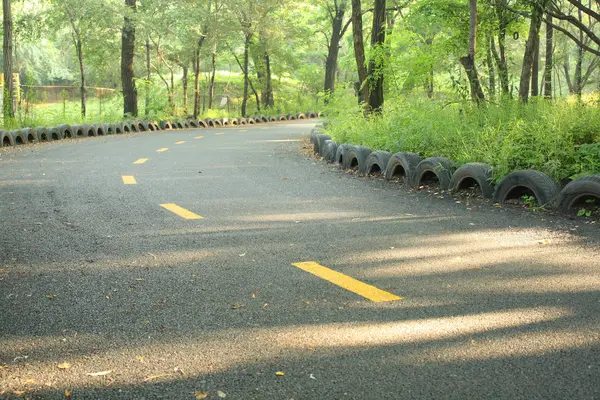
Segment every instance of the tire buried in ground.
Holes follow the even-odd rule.
[[[233,126],[235,126],[239,125],[238,119],[236,118],[231,118],[230,120],[230,124]]]
[[[45,142],[50,140],[50,138],[48,136],[48,129],[45,127],[36,127],[35,130],[38,142]]]
[[[589,175],[574,180],[567,184],[558,195],[557,208],[562,212],[567,213],[581,210],[588,211],[588,208],[594,208],[594,210],[589,210],[598,214],[598,210],[600,210],[600,175]]]
[[[437,181],[441,190],[448,190],[452,175],[455,170],[452,160],[442,157],[432,157],[422,160],[416,167],[413,177],[412,186],[418,187],[431,180]]]
[[[504,204],[509,200],[515,199],[519,200],[526,196],[533,196],[536,203],[541,206],[552,203],[558,195],[558,185],[548,176],[541,172],[533,170],[523,170],[513,172],[507,175],[500,181],[496,187],[493,198],[496,203]]]
[[[198,128],[198,120],[196,120],[191,118],[187,120],[188,123],[191,128]]]
[[[385,151],[378,151],[370,153],[365,162],[366,164],[365,174],[370,175],[385,175],[386,169],[390,159],[392,157],[392,153]]]
[[[239,118],[238,120],[240,125],[247,125],[247,120],[244,118]]]
[[[328,164],[329,163],[334,163],[338,147],[339,146],[337,142],[333,140],[328,140],[326,141],[325,142],[325,146],[324,157]]]
[[[132,126],[132,128],[134,124],[136,127],[136,131],[139,132],[144,132],[148,130],[142,121],[136,120]]]
[[[359,173],[364,174],[366,173],[366,161],[368,157],[372,152],[370,148],[363,146],[351,146],[348,150],[343,164],[344,169],[357,170]]]
[[[168,130],[173,129],[172,126],[171,122],[163,120],[164,121],[160,121],[159,124],[161,130]]]
[[[330,139],[326,139],[319,143],[319,156],[325,159],[327,152],[329,143],[333,142],[334,141]]]
[[[94,125],[95,128],[98,136],[101,136],[108,135],[106,128],[104,124],[98,124]]]
[[[61,132],[62,138],[69,138],[69,139],[74,137],[74,134],[72,130],[71,126],[67,125],[68,124],[64,124],[57,127],[57,129]]]
[[[247,124],[251,125],[255,124],[255,120],[253,118],[249,117],[248,119],[247,117]]]
[[[322,134],[323,132],[320,128],[316,127],[315,127],[311,130],[310,137],[310,142],[311,144],[315,144],[316,140],[316,137],[318,134]]]
[[[307,118],[314,119],[312,118],[317,118],[317,114],[313,112],[309,111],[310,112],[306,113]]]
[[[82,125],[72,125],[71,128],[74,136],[77,137],[84,137],[84,131],[82,127]]]
[[[277,119],[279,120],[277,121],[286,121],[288,119],[286,115],[281,114]]]
[[[114,127],[112,124],[103,124],[104,135],[111,135],[115,134]]]
[[[299,120],[303,120],[306,119],[306,115],[303,113],[301,112],[296,114],[296,118]]]
[[[343,169],[343,167],[345,163],[348,151],[353,146],[346,144],[339,144],[336,153],[334,161],[335,164],[339,164]]]
[[[453,174],[449,184],[449,188],[450,192],[455,193],[474,187],[478,187],[481,193],[484,198],[490,198],[493,196],[494,188],[492,184],[493,171],[491,166],[481,163],[468,163],[458,168]]]
[[[83,137],[94,137],[98,136],[98,133],[95,125],[91,125],[87,124],[88,125],[82,125],[82,129],[84,133]]]
[[[315,138],[315,142],[313,145],[313,153],[315,154],[319,154],[320,156],[321,152],[320,149],[324,146],[324,142],[327,140],[331,140],[330,136],[326,134],[317,134]]]
[[[269,122],[277,122],[277,118],[272,116],[268,118]]]
[[[13,137],[10,133],[10,131],[0,131],[0,147],[10,147],[15,146],[15,142]]]
[[[37,137],[37,133],[34,129],[30,128],[23,128],[19,130],[25,137],[27,143],[30,143],[38,141]]]
[[[123,132],[122,125],[119,123],[114,123],[109,125],[113,126],[112,127],[114,133],[119,135],[124,133]]]
[[[13,138],[15,145],[19,146],[27,143],[27,139],[23,133],[17,130],[11,130],[10,133]]]
[[[57,140],[61,140],[65,137],[63,137],[61,131],[56,127],[51,127],[50,129],[49,127],[47,132],[49,140],[55,141]]]

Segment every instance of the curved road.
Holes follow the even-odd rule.
[[[57,142],[0,151],[0,398],[106,399],[430,399],[434,398],[545,399],[600,399],[600,253],[597,246],[598,227],[554,217],[416,192],[382,180],[357,178],[303,155],[300,149],[314,123],[301,121],[244,127],[147,133]]]

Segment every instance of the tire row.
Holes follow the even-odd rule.
[[[508,174],[495,185],[493,183],[493,167],[482,163],[468,163],[457,168],[452,160],[442,157],[421,158],[417,153],[401,152],[394,154],[384,151],[374,151],[364,146],[356,146],[348,144],[340,144],[332,140],[330,136],[322,133],[322,127],[318,126],[312,130],[310,137],[314,152],[329,163],[338,164],[344,169],[356,170],[362,175],[381,175],[387,180],[401,179],[413,187],[420,187],[429,183],[436,183],[441,189],[456,193],[472,188],[478,189],[484,198],[491,199],[496,203],[504,204],[515,199],[519,200],[524,197],[540,206],[552,206],[564,212],[571,213],[589,204],[600,207],[600,175],[589,175],[574,180],[562,187],[546,174],[535,170],[520,170]]]
[[[138,132],[145,132],[180,129],[222,127],[222,126],[249,125],[281,121],[310,119],[321,117],[320,113],[311,112],[303,113],[299,113],[267,117],[263,115],[244,118],[198,119],[149,121],[133,120],[117,123],[70,125],[66,124],[48,128],[42,127],[5,131],[0,131],[0,147],[7,147],[27,144],[28,143],[52,141],[73,138],[91,137]]]

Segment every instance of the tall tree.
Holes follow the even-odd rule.
[[[136,117],[138,115],[137,92],[134,76],[135,37],[135,26],[130,14],[136,11],[136,0],[125,0],[126,10],[122,32],[121,72],[122,86],[124,98],[124,115]]]
[[[546,28],[545,59],[545,66],[543,80],[544,97],[548,99],[552,99],[552,82],[553,60],[553,55],[554,51],[553,46],[553,36],[552,17],[549,13],[547,16]]]
[[[13,45],[12,36],[13,32],[12,19],[11,0],[3,0],[3,61],[4,83],[3,108],[5,123],[14,118],[13,93],[13,77],[12,73],[13,69]]]
[[[498,50],[496,50],[495,42],[492,42],[491,49],[493,55],[498,69],[498,75],[500,80],[500,84],[503,94],[506,95],[509,93],[509,86],[508,67],[506,55],[505,39],[509,20],[506,8],[507,4],[507,0],[495,0],[495,6],[494,11],[495,11],[498,23]]]
[[[532,4],[532,8],[529,35],[527,40],[523,59],[519,90],[519,98],[524,103],[528,102],[531,78],[532,74],[533,66],[535,59],[536,48],[538,48],[539,40],[539,31],[541,26],[542,18],[547,0],[534,0]]]
[[[373,15],[373,20],[371,42],[372,49],[374,50],[374,57],[370,58],[368,71],[370,88],[369,91],[369,107],[371,111],[380,112],[384,102],[384,92],[383,88],[384,78],[384,59],[382,49],[385,40],[386,0],[375,0]]]
[[[463,66],[466,72],[470,86],[472,99],[478,103],[486,99],[485,98],[478,75],[475,62],[477,33],[478,7],[477,0],[469,0],[469,8],[470,12],[469,25],[469,44],[468,55],[460,58],[460,62]]]
[[[327,4],[327,8],[330,18],[332,27],[332,31],[328,47],[328,52],[325,67],[325,78],[324,89],[325,93],[333,94],[335,87],[335,80],[338,64],[337,62],[338,58],[340,43],[339,45],[340,40],[343,35],[342,31],[344,22],[344,17],[347,1],[345,0],[334,0],[333,5],[329,3]]]
[[[352,19],[354,52],[355,56],[359,80],[359,103],[366,102],[369,97],[369,86],[367,82],[368,74],[365,55],[363,35],[362,18],[362,13],[361,0],[352,0]]]

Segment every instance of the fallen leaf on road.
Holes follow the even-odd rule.
[[[256,291],[252,293],[252,298],[256,298],[257,296],[258,295],[262,293],[263,292],[257,291]]]
[[[242,257],[246,255],[246,253],[242,253],[244,254],[239,254],[240,257]]]
[[[284,376],[285,374],[284,372],[280,371],[279,371],[274,374],[277,376]]]
[[[174,371],[179,374],[181,375],[185,375],[185,373],[181,368],[177,367],[173,369],[175,370]]]
[[[174,375],[170,373],[166,374],[153,375],[149,376],[144,379],[144,382],[148,382],[152,380],[167,377]]]
[[[105,299],[108,301],[110,301],[110,297],[109,296],[105,296]]]
[[[204,392],[195,392],[195,396],[196,400],[200,400],[208,398],[208,393]]]
[[[221,398],[225,398],[227,396],[224,392],[220,391],[217,391],[217,395]]]
[[[263,308],[267,308],[269,305],[270,304],[266,303],[263,305]]]
[[[71,390],[65,390],[64,393],[65,397],[67,400],[71,400],[72,399],[71,396]]]
[[[231,309],[239,309],[245,306],[243,304],[239,304],[235,303],[237,304],[232,304],[231,307]]]
[[[25,384],[35,384],[36,382],[36,380],[34,379],[28,379],[23,382]]]
[[[316,380],[316,379],[313,374],[311,374],[309,375],[310,379]]]
[[[47,298],[52,300],[57,298],[57,295],[53,294],[48,294],[50,295],[46,295]]]
[[[103,371],[91,373],[87,373],[86,375],[91,376],[104,376],[109,374],[114,371],[110,370],[105,370],[107,371]]]
[[[549,239],[540,239],[542,240],[537,240],[536,243],[539,244],[543,245],[547,245],[551,242],[550,241]]]
[[[144,278],[136,278],[136,281],[144,281]]]
[[[144,361],[144,357],[142,356],[136,356],[136,360],[142,362]]]
[[[64,362],[60,364],[57,367],[60,369],[68,369],[72,366],[67,362]]]

